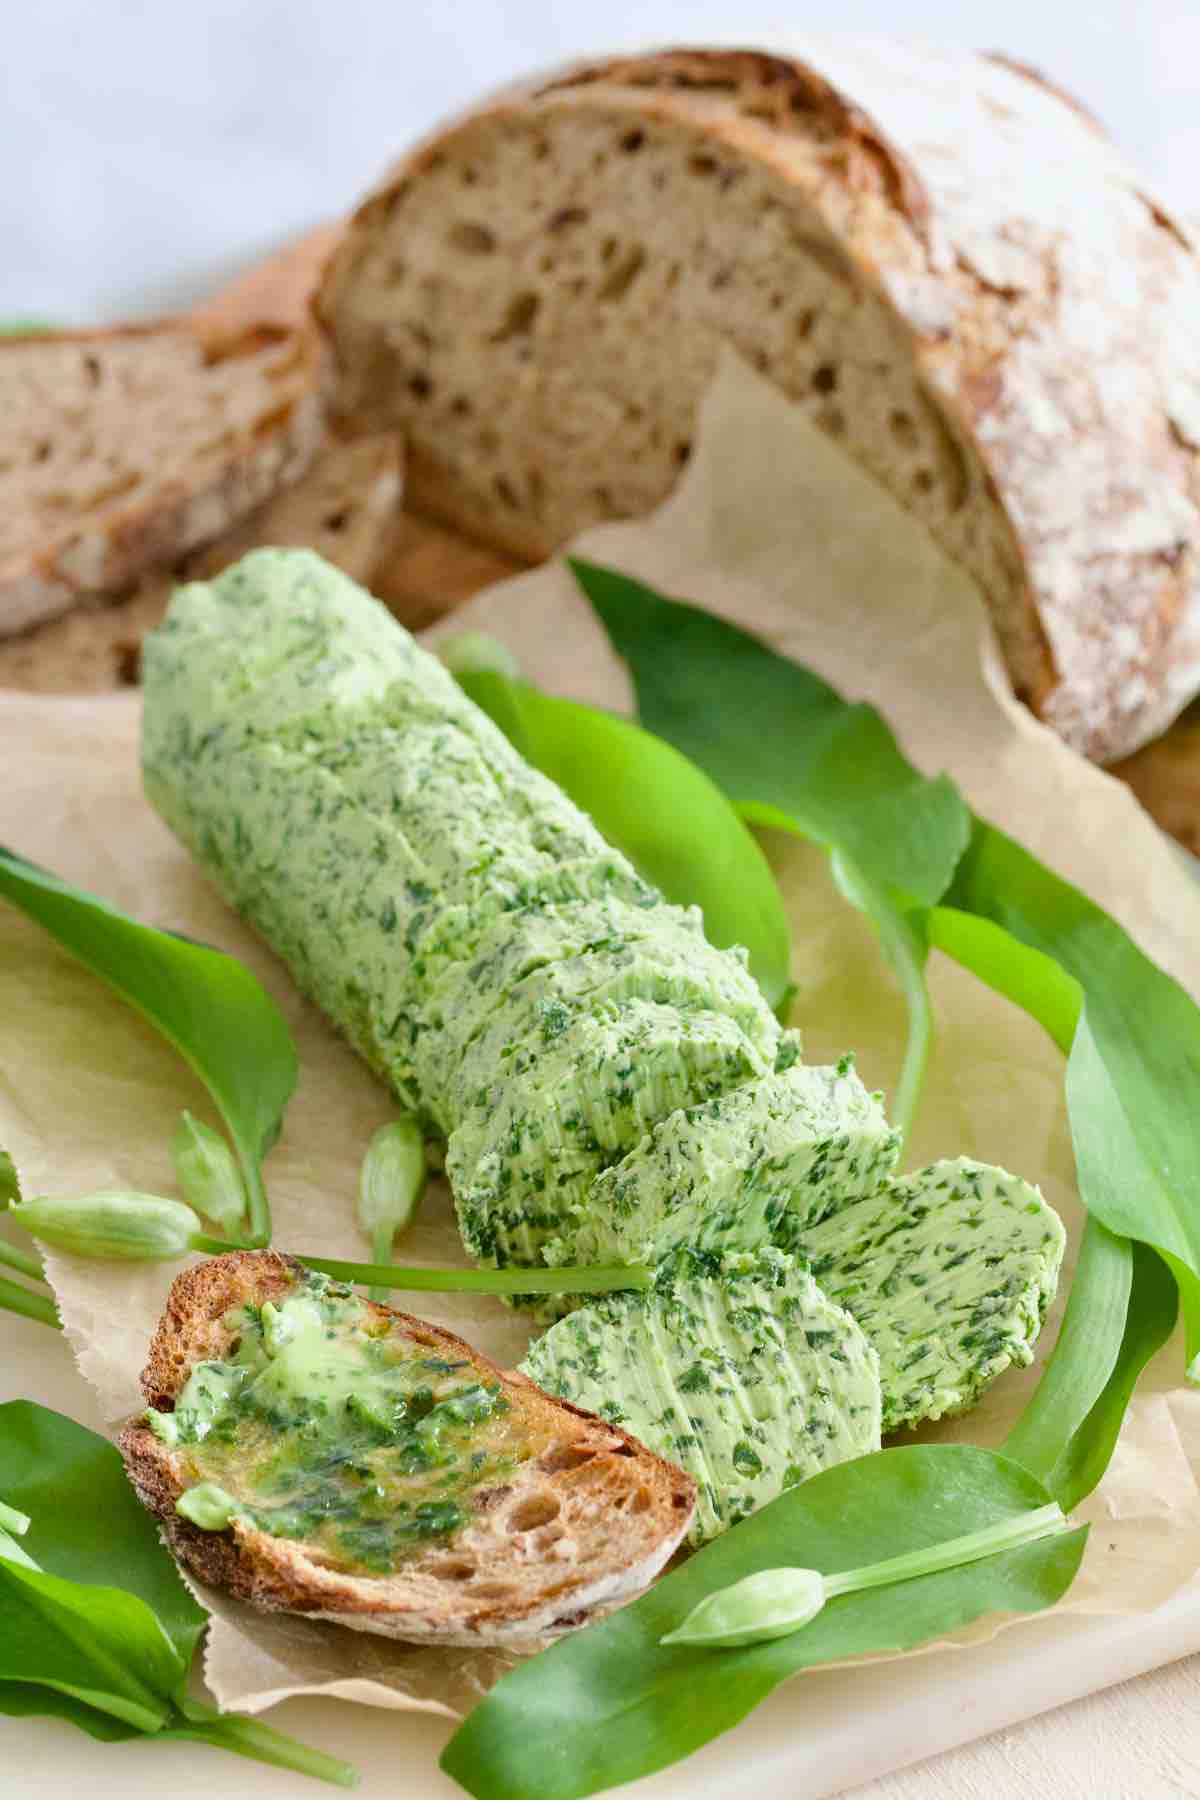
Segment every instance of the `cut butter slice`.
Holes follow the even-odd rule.
[[[1007,1367],[1030,1364],[1046,1310],[1055,1293],[1065,1245],[1063,1223],[1036,1188],[998,1168],[965,1159],[941,1161],[919,1172],[886,1182],[877,1193],[808,1228],[786,1231],[780,1240],[808,1260],[820,1288],[854,1315],[879,1353],[884,1432],[966,1410]]]
[[[567,1247],[571,1262],[656,1261],[682,1245],[749,1250],[769,1240],[787,1216],[805,1224],[874,1191],[893,1169],[899,1152],[899,1136],[889,1127],[878,1097],[863,1086],[847,1058],[834,1067],[814,1067],[797,1063],[665,1117],[623,1160],[602,1172],[590,1192],[587,1209]]]
[[[686,1251],[662,1269],[653,1291],[606,1296],[559,1321],[531,1347],[521,1370],[545,1389],[615,1422],[696,1477],[700,1498],[689,1541],[701,1543],[825,1468],[880,1448],[880,1397],[877,1356],[853,1318],[824,1295],[799,1263],[770,1248],[752,1256],[719,1257]]]

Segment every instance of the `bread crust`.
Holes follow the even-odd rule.
[[[560,1635],[643,1589],[679,1546],[695,1508],[695,1485],[688,1476],[616,1427],[542,1391],[521,1374],[500,1370],[456,1335],[414,1317],[366,1302],[408,1340],[472,1365],[487,1381],[500,1381],[509,1399],[552,1440],[549,1449],[517,1469],[510,1483],[489,1492],[474,1520],[447,1543],[417,1552],[395,1576],[354,1577],[312,1561],[299,1543],[271,1537],[238,1519],[227,1532],[202,1531],[175,1512],[184,1485],[177,1456],[138,1418],[127,1423],[117,1440],[139,1498],[158,1517],[171,1550],[195,1577],[261,1609],[296,1613],[406,1640],[465,1646],[534,1645]],[[141,1383],[149,1405],[170,1411],[195,1361],[221,1358],[231,1337],[221,1318],[230,1308],[278,1297],[304,1272],[296,1259],[267,1251],[230,1253],[183,1272],[174,1282],[149,1352]]]
[[[486,135],[606,114],[690,128],[716,153],[782,175],[808,217],[817,212],[853,265],[857,282],[886,300],[929,401],[972,478],[969,503],[986,521],[991,563],[961,558],[984,585],[1016,691],[1077,748],[1101,761],[1126,753],[1164,727],[1200,682],[1200,305],[1200,267],[1188,232],[1151,200],[1087,113],[1034,71],[1000,58],[882,42],[802,40],[785,56],[730,49],[666,50],[581,64],[506,92],[410,152],[359,211],[327,270],[315,303],[339,362],[341,396],[356,406],[355,275],[376,233],[402,227],[410,197],[436,168],[467,166]],[[496,507],[468,490],[431,432],[420,399],[397,420],[412,427],[410,486],[418,505],[524,556],[550,553],[560,538],[541,529],[532,507]],[[536,332],[531,335],[521,379],[538,379]],[[559,338],[549,356],[590,354],[583,338],[566,353]]]

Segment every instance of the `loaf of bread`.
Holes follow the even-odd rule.
[[[788,57],[730,50],[672,50],[593,63],[509,92],[416,148],[362,207],[329,266],[316,304],[335,351],[340,408],[366,426],[407,431],[414,502],[489,542],[539,557],[597,520],[641,513],[665,496],[689,455],[697,403],[726,344],[778,386],[930,528],[985,592],[1016,691],[1073,744],[1099,760],[1125,753],[1163,727],[1200,682],[1200,266],[1188,233],[1149,197],[1091,117],[1028,68],[965,52],[850,39],[810,41]]]
[[[14,634],[68,610],[79,598],[114,595],[228,530],[304,473],[324,438],[323,406],[319,391],[320,343],[307,312],[309,292],[334,233],[323,229],[244,278],[191,315],[139,327],[0,336],[0,636]]]

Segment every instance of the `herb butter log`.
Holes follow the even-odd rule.
[[[446,1162],[466,1246],[479,1260],[521,1266],[605,1258],[656,1261],[683,1242],[755,1249],[794,1204],[802,1224],[872,1192],[893,1168],[898,1146],[878,1103],[844,1062],[836,1071],[804,1068],[795,1035],[781,1030],[738,953],[709,945],[698,912],[667,903],[556,786],[529,767],[444,670],[362,589],[308,551],[257,550],[212,582],[177,589],[165,624],[146,641],[144,763],[147,795],[234,905],[284,958],[299,982],[433,1134],[447,1139]],[[676,1180],[684,1154],[712,1178]]]

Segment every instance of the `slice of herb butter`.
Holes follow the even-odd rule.
[[[508,1479],[519,1462],[548,1448],[550,1425],[524,1418],[495,1380],[486,1380],[469,1360],[448,1360],[396,1332],[348,1288],[311,1273],[280,1301],[236,1308],[224,1319],[232,1340],[227,1360],[197,1363],[170,1414],[149,1410],[146,1421],[173,1451],[173,1465],[183,1485],[176,1511],[204,1530],[220,1531],[237,1518],[273,1536],[303,1542],[326,1566],[359,1574],[389,1574],[431,1539],[447,1539],[474,1518],[482,1492]]]
[[[751,1256],[718,1257],[687,1251],[662,1268],[654,1290],[609,1296],[580,1308],[555,1324],[531,1348],[521,1369],[543,1388],[607,1417],[695,1476],[700,1498],[690,1541],[699,1544],[754,1511],[781,1492],[832,1465],[880,1448],[880,1398],[877,1357],[856,1322],[822,1293],[802,1265],[770,1249]]]
[[[766,1066],[739,1026],[723,1015],[637,1000],[587,1013],[548,1010],[480,1085],[448,1139],[446,1161],[464,1241],[474,1256],[503,1265],[538,1263],[553,1239],[559,1261],[573,1261],[570,1247],[590,1216],[594,1183],[605,1167],[641,1141],[654,1121],[695,1100],[714,1095],[766,1072]],[[613,1247],[610,1260],[638,1261],[642,1240],[633,1233],[623,1247]]]
[[[810,1221],[875,1190],[895,1165],[900,1143],[883,1113],[878,1096],[867,1092],[847,1058],[832,1068],[796,1064],[664,1117],[624,1159],[603,1171],[590,1191],[586,1213],[568,1242],[548,1248],[547,1259],[655,1261],[682,1245],[748,1250],[769,1239],[786,1217]]]
[[[1029,1364],[1058,1277],[1066,1241],[1062,1222],[1036,1188],[997,1168],[961,1159],[939,1162],[917,1173],[888,1181],[874,1194],[805,1229],[784,1229],[779,1240],[809,1260],[814,1277],[826,1293],[855,1316],[879,1354],[884,1431],[962,1411],[1008,1366]]]
[[[779,1037],[778,1025],[749,976],[734,958],[689,935],[681,946],[673,941],[674,925],[670,922],[643,940],[611,940],[603,947],[538,967],[512,988],[478,1024],[474,1010],[466,1007],[443,1016],[441,1028],[423,1032],[416,1046],[416,1063],[426,1089],[447,1096],[475,1097],[482,1088],[503,1083],[526,1046],[548,1042],[547,1032],[560,1037],[575,1019],[602,1013],[635,1001],[677,1009],[677,1013],[716,1012],[730,1019],[769,1066]]]

